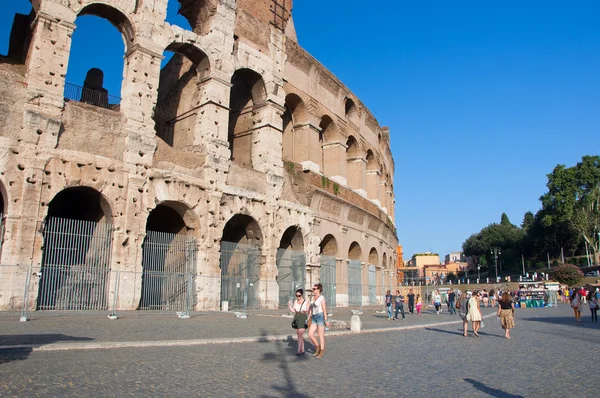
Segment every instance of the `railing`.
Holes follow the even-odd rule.
[[[65,100],[81,102],[100,107],[113,110],[119,109],[121,98],[113,95],[109,95],[108,92],[100,91],[68,83],[65,83],[64,96]]]

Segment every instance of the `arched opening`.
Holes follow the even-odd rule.
[[[358,118],[358,111],[356,106],[353,100],[349,98],[346,98],[345,103],[345,115],[348,119],[349,120],[355,124],[357,124]]]
[[[5,188],[1,182],[0,184],[0,258],[1,260],[3,242],[4,242],[5,219],[7,210],[5,206],[6,206],[7,201],[5,200],[6,194]]]
[[[383,293],[380,294],[384,294],[388,290],[392,290],[392,286],[389,282],[389,273],[387,270],[387,256],[384,251],[382,258],[382,267],[378,269],[378,279],[377,277],[378,285]],[[392,291],[392,295],[396,292]]]
[[[208,33],[210,28],[210,19],[217,13],[217,8],[218,0],[178,0],[179,6],[177,12],[187,23],[178,20],[181,27],[188,28],[200,35]],[[174,0],[170,0],[170,8]]]
[[[294,299],[294,293],[296,289],[304,287],[306,276],[306,257],[304,251],[304,246],[303,237],[300,229],[296,226],[290,226],[282,235],[277,253],[276,262],[278,273],[277,278],[277,282],[279,289],[279,308],[286,308],[289,301]]]
[[[310,136],[302,137],[298,137],[295,126],[306,121],[306,110],[303,102],[301,98],[294,94],[287,94],[285,102],[285,111],[282,116],[283,120],[283,134],[282,143],[283,159],[295,162],[300,162],[306,159],[307,155],[305,152],[309,147],[305,141],[309,140]]]
[[[42,256],[42,265],[37,304],[38,310],[106,310],[108,302],[108,286],[111,263],[112,239],[112,226],[110,222],[112,215],[111,207],[101,193],[89,187],[72,187],[59,192],[48,205],[48,214],[44,223],[43,234],[44,242]]]
[[[166,21],[173,25],[178,26],[186,30],[192,31],[193,30],[187,18],[181,14],[182,6],[182,0],[168,0],[167,5]]]
[[[266,100],[266,91],[262,77],[257,73],[249,69],[240,69],[235,72],[231,80],[232,85],[230,93],[230,105],[228,139],[231,155],[231,160],[236,164],[246,168],[252,168],[252,138],[254,130],[255,114],[255,108],[264,104]]]
[[[221,243],[220,267],[221,271],[221,302],[228,301],[228,307],[234,309],[259,308],[259,289],[261,254],[261,248],[263,240],[262,233],[258,224],[253,218],[247,215],[237,214],[228,221],[224,228]]]
[[[320,166],[325,176],[332,176],[341,175],[340,164],[340,157],[343,156],[343,147],[340,142],[342,139],[331,117],[324,115],[321,119],[319,126],[321,132],[320,137],[322,157]]]
[[[355,189],[361,189],[362,187],[361,180],[362,182],[362,174],[363,170],[361,166],[362,160],[360,156],[359,148],[357,140],[352,136],[349,136],[346,142],[346,159],[347,179],[349,187]]]
[[[195,215],[186,205],[176,202],[164,202],[155,207],[149,214],[146,224],[146,234],[142,246],[142,278],[141,293],[138,310],[189,311],[193,305],[194,279],[196,273],[197,243],[194,233],[194,225]]]
[[[34,12],[30,0],[12,0],[3,5],[3,15],[0,20],[0,54],[16,62],[21,63],[25,60],[31,37],[31,32],[30,25],[34,17]]]
[[[331,308],[336,306],[336,295],[337,285],[336,287],[337,273],[336,258],[338,254],[338,247],[337,242],[334,236],[328,233],[323,239],[320,244],[320,281],[323,286],[326,301]]]
[[[369,304],[376,304],[377,300],[377,274],[379,263],[379,258],[377,250],[373,247],[369,252],[368,261],[368,273],[369,295]]]
[[[362,305],[362,265],[361,260],[362,254],[362,250],[358,242],[355,241],[351,243],[348,252],[348,287],[349,305],[353,306]]]
[[[200,107],[200,97],[201,93],[197,86],[198,81],[209,73],[210,66],[208,56],[201,50],[191,44],[183,43],[173,43],[165,49],[165,59],[160,73],[157,102],[154,115],[156,135],[170,146],[179,150],[184,150],[194,145],[194,137],[197,121],[197,117]]]
[[[127,49],[134,44],[135,36],[133,26],[124,14],[112,7],[103,4],[93,3],[83,8],[79,14],[75,22],[77,29],[73,32],[71,48],[65,81],[64,101],[74,101],[114,110],[120,110],[121,90],[123,79],[124,54]]]

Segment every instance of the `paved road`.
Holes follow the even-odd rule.
[[[294,356],[295,342],[275,342],[198,346],[191,347],[42,352],[0,352],[0,396],[247,396],[275,397],[362,396],[449,396],[486,397],[544,397],[567,396],[588,397],[597,396],[597,384],[586,369],[597,368],[596,358],[600,336],[600,326],[589,322],[589,314],[581,325],[575,325],[569,307],[563,306],[557,309],[530,309],[517,311],[517,326],[510,341],[502,338],[503,333],[495,319],[488,320],[480,338],[462,336],[458,326],[452,325],[414,330],[331,337],[328,341],[327,355],[321,360]]]

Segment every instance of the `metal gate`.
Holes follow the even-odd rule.
[[[236,309],[259,308],[259,288],[258,284],[260,276],[260,264],[261,250],[259,246],[232,242],[222,241],[220,262],[221,272],[221,302],[227,301],[229,308]]]
[[[377,300],[376,287],[376,269],[375,265],[369,264],[368,267],[369,292],[369,304],[372,305],[376,304]]]
[[[361,260],[348,260],[348,285],[349,305],[352,306],[362,305],[362,283]]]
[[[142,291],[139,306],[139,310],[188,311],[195,301],[192,296],[194,291],[193,280],[195,273],[197,250],[196,238],[185,235],[152,231],[147,231],[143,244],[142,265]]]
[[[277,251],[277,262],[278,274],[277,279],[279,290],[279,308],[287,308],[288,302],[294,299],[295,290],[299,288],[305,289],[306,273],[306,266],[305,253],[286,249],[279,248]]]
[[[47,220],[44,226],[44,241],[42,265],[40,275],[37,305],[37,310],[106,310],[108,303],[108,291],[112,243],[112,228],[111,224],[51,217]]]
[[[320,280],[324,290],[323,293],[328,307],[336,307],[336,258],[333,256],[321,255],[320,258],[321,271]]]

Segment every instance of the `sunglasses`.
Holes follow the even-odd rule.
[[[318,288],[312,288],[313,292],[315,290],[318,290]]]
[[[296,297],[300,298],[301,297],[303,296],[301,295],[296,295]]]

